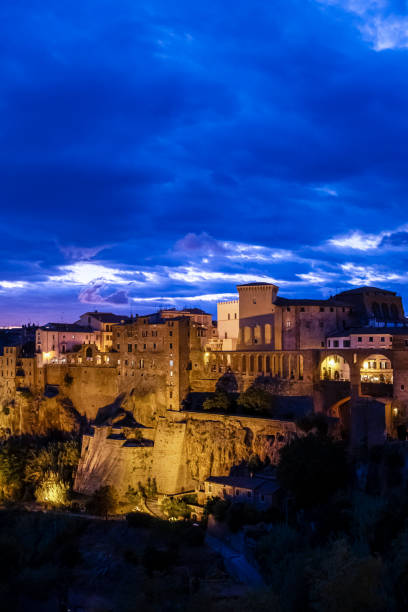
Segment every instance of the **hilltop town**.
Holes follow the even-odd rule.
[[[251,283],[238,286],[238,299],[217,304],[217,321],[198,308],[161,310],[148,315],[130,317],[100,312],[86,312],[74,323],[49,323],[41,327],[26,327],[21,330],[3,330],[0,363],[0,431],[3,439],[13,435],[43,434],[52,429],[82,433],[82,450],[74,487],[77,492],[90,494],[103,485],[112,485],[122,493],[154,479],[159,493],[171,495],[193,490],[202,497],[215,491],[262,499],[266,505],[271,500],[235,477],[235,467],[248,463],[256,455],[262,462],[277,463],[281,447],[300,434],[298,423],[307,414],[322,413],[328,418],[333,435],[349,439],[352,446],[382,444],[387,438],[406,439],[408,391],[408,321],[405,317],[401,298],[392,291],[368,286],[345,291],[327,299],[289,299],[280,296],[278,286],[265,283]],[[237,402],[234,409],[225,405],[225,397],[244,398],[255,391],[269,395],[270,404]]]

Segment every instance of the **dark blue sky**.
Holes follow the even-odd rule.
[[[0,4],[0,100],[1,104],[0,189],[2,220],[0,228],[0,325],[27,321],[72,320],[88,309],[146,312],[160,304],[197,305],[214,312],[217,299],[234,295],[236,283],[257,280],[276,282],[285,296],[324,296],[361,284],[374,284],[399,291],[407,300],[408,256],[408,18],[405,3],[376,0],[300,0],[191,2],[103,0],[34,1],[8,0]]]

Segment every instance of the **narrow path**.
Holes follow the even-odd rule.
[[[256,568],[250,564],[242,553],[238,553],[223,542],[214,536],[206,535],[205,541],[208,546],[223,557],[225,567],[229,574],[239,582],[253,587],[264,586],[263,578]]]

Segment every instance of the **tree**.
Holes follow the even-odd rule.
[[[118,500],[118,496],[115,488],[110,486],[103,486],[96,490],[93,494],[87,505],[88,512],[99,516],[103,516],[107,519],[109,514],[114,514],[117,508]]]
[[[347,485],[349,472],[344,444],[340,442],[333,441],[330,437],[320,435],[311,434],[307,436],[295,439],[280,450],[280,459],[277,469],[277,476],[283,487],[287,489],[294,497],[298,507],[309,507],[327,501],[333,493]]]
[[[164,514],[166,514],[170,518],[178,519],[179,518],[189,519],[191,515],[191,510],[186,502],[181,499],[169,497],[164,497],[161,504],[161,508]]]
[[[203,403],[203,409],[210,411],[219,411],[230,412],[232,408],[233,404],[232,400],[230,396],[226,391],[222,390],[217,390],[212,396],[207,398]]]
[[[245,412],[263,414],[270,412],[273,407],[274,396],[265,389],[258,387],[250,387],[243,393],[239,397],[237,401],[238,406]]]

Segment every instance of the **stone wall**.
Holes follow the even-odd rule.
[[[139,483],[144,484],[151,475],[153,444],[150,440],[145,440],[141,443],[130,439],[126,439],[125,435],[112,433],[112,428],[104,426],[105,427],[95,427],[92,435],[83,435],[81,456],[73,488],[78,492],[91,495],[99,487],[107,485],[114,486],[122,497],[130,486],[137,490]]]

